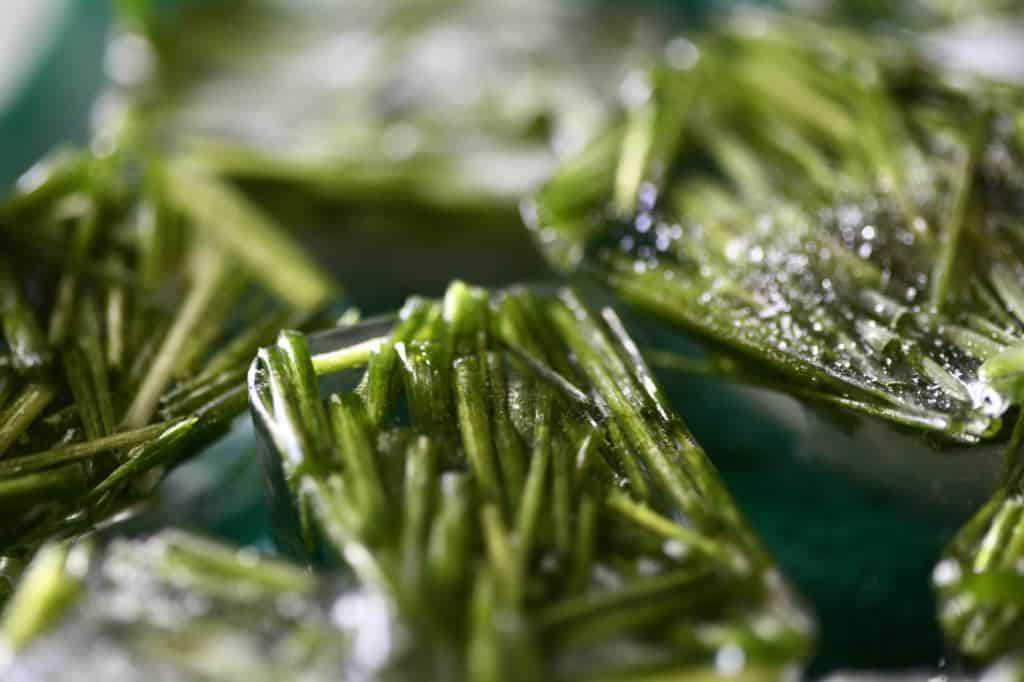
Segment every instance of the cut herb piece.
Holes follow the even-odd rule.
[[[43,548],[28,567],[12,599],[5,607],[0,625],[4,645],[15,651],[20,651],[36,637],[54,624],[78,595],[84,575],[82,560],[88,557],[77,557],[75,561],[69,562],[70,547],[66,544],[50,544]],[[84,544],[73,550],[79,553],[88,553],[88,548]]]
[[[656,671],[684,681],[715,674],[714,662],[722,647],[740,648],[746,655],[745,672],[756,678],[777,679],[807,658],[813,627],[778,576],[777,569],[742,518],[709,461],[662,396],[618,318],[609,309],[596,314],[571,290],[552,297],[521,288],[494,295],[458,282],[449,287],[440,316],[407,317],[377,341],[377,349],[395,348],[405,380],[386,391],[370,387],[380,379],[379,355],[354,353],[362,335],[314,357],[295,334],[283,334],[277,346],[263,349],[249,372],[250,400],[265,440],[269,478],[285,483],[273,496],[299,523],[278,528],[284,544],[347,566],[362,585],[384,593],[427,653],[424,670],[456,660],[463,679],[572,679]],[[364,379],[324,400],[308,369],[323,371],[321,382],[334,383],[331,372],[361,368]],[[432,320],[414,331],[407,323],[411,319]],[[370,419],[365,400],[374,395],[375,417]],[[321,425],[323,410],[330,416],[330,431]],[[511,410],[530,411],[528,421]]]
[[[0,237],[5,249],[0,264],[0,459],[0,495],[6,516],[0,535],[0,554],[24,560],[46,539],[80,534],[147,497],[164,473],[217,437],[246,406],[244,375],[255,349],[271,340],[282,326],[318,324],[317,313],[337,288],[292,244],[289,237],[240,196],[225,190],[214,179],[187,176],[175,165],[153,160],[145,148],[127,145],[100,156],[83,152],[74,156],[75,173],[64,178],[61,165],[36,171],[0,204]],[[267,268],[267,254],[288,255],[287,270]],[[219,222],[220,229],[235,230],[234,241],[216,238],[207,222]],[[84,263],[112,264],[119,274],[83,268]],[[39,249],[55,258],[35,258]],[[201,192],[187,182],[203,184]]]
[[[250,271],[263,280],[264,285],[281,299],[298,309],[313,309],[335,296],[336,285],[318,268],[312,265],[302,250],[274,224],[233,189],[215,176],[192,168],[182,162],[170,163],[165,172],[165,196],[170,207],[183,213],[199,231]]]
[[[52,362],[53,354],[34,312],[25,302],[21,283],[16,280],[4,259],[0,257],[0,317],[4,339],[11,352],[12,367],[20,373],[24,374],[41,372]]]
[[[542,180],[558,153],[585,138],[615,104],[616,84],[631,62],[645,58],[658,43],[656,22],[640,13],[602,8],[568,8],[534,0],[519,2],[429,0],[415,4],[372,5],[360,0],[306,7],[274,0],[256,5],[196,5],[179,13],[167,30],[154,31],[159,3],[132,3],[148,9],[125,12],[118,41],[148,50],[153,68],[144,80],[114,83],[132,96],[149,131],[221,174],[235,179],[284,181],[312,195],[337,198],[358,206],[485,211],[496,226],[515,229],[515,203]],[[498,25],[503,28],[495,40],[479,41],[479,34]],[[437,59],[436,36],[443,34],[446,58]],[[339,45],[351,58],[340,68],[335,58]],[[421,87],[426,82],[442,84],[440,88]]]
[[[299,567],[249,550],[231,547],[172,529],[144,539],[115,539],[105,546],[48,544],[40,550],[0,618],[0,639],[7,655],[0,667],[5,679],[57,680],[63,674],[57,666],[73,665],[77,675],[105,680],[114,669],[118,679],[188,681],[200,679],[242,679],[258,682],[286,679],[326,681],[367,673],[374,661],[365,661],[356,645],[369,627],[387,627],[376,620],[372,625],[347,623],[331,614],[336,587]],[[372,595],[342,594],[354,604],[361,597],[370,602]]]
[[[684,68],[661,65],[646,75],[648,95],[577,160],[558,172],[527,212],[539,244],[557,268],[591,273],[637,308],[733,354],[796,393],[813,391],[834,403],[969,444],[994,435],[1013,396],[979,370],[986,361],[1001,378],[1016,372],[1011,347],[1024,343],[1024,263],[1021,259],[1019,204],[1024,196],[1024,157],[1014,144],[1008,117],[1024,98],[1024,92],[985,83],[953,84],[909,48],[795,20],[766,18],[754,33],[741,21],[703,36]],[[585,189],[572,182],[575,177],[592,178]]]
[[[975,660],[990,661],[1007,654],[1024,652],[1024,576],[1021,571],[1024,559],[1024,419],[1021,415],[1007,449],[1003,484],[999,490],[955,536],[934,572],[933,580],[939,599],[939,617],[946,635],[958,650]]]

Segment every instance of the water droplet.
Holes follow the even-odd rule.
[[[729,643],[718,649],[715,658],[715,666],[721,674],[731,676],[739,673],[743,668],[745,664],[745,653],[741,647],[734,643]]]
[[[647,74],[643,71],[635,70],[628,74],[621,84],[619,91],[620,96],[624,104],[628,107],[637,107],[647,102],[651,96],[652,90],[652,86]]]
[[[940,587],[949,585],[959,581],[962,574],[961,568],[959,562],[951,558],[947,558],[940,562],[935,568],[933,574],[933,582]]]
[[[699,49],[689,40],[683,37],[677,37],[669,42],[666,46],[665,51],[665,55],[666,59],[671,66],[678,70],[687,70],[693,67],[699,59],[700,55]]]

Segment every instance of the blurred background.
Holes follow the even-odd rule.
[[[364,28],[351,33],[334,11],[314,28],[307,23],[325,3],[297,2],[299,23],[322,52],[304,51],[308,63],[276,61],[241,71],[242,86],[225,92],[223,74],[239,79],[238,63],[252,56],[218,24],[238,3],[162,3],[156,18],[139,10],[132,30],[159,36],[158,71],[174,101],[146,92],[153,66],[127,33],[114,37],[114,8],[97,0],[0,0],[0,188],[6,188],[41,155],[60,143],[88,144],[97,123],[117,116],[118,97],[139,97],[165,120],[164,137],[217,157],[288,226],[300,232],[315,254],[344,282],[351,300],[369,313],[392,309],[411,293],[439,294],[452,277],[491,285],[552,277],[521,230],[516,198],[534,187],[562,150],[538,152],[534,140],[551,137],[571,151],[602,119],[601,107],[628,88],[629,64],[644,64],[669,32],[690,30],[733,8],[729,2],[603,2],[563,1],[565,12],[602,12],[586,22],[562,27],[565,48],[546,66],[525,33],[505,27],[513,61],[527,54],[547,76],[473,84],[475,42],[464,37],[478,17],[463,16],[431,38],[457,48],[425,59],[424,73],[463,78],[454,88],[511,89],[524,111],[495,108],[496,125],[478,136],[479,145],[458,156],[466,183],[454,196],[428,183],[433,171],[363,177],[354,182],[327,175],[309,158],[282,160],[276,178],[260,176],[266,157],[211,143],[210,139],[251,141],[271,129],[292,137],[258,140],[268,148],[302,149],[303,135],[320,136],[338,110],[337,93],[362,92],[358,60],[384,69],[373,52],[372,35],[394,18],[367,9]],[[791,414],[802,407],[777,400],[736,401],[725,382],[668,377],[672,398],[721,470],[739,502],[799,590],[810,600],[820,619],[823,635],[813,674],[848,668],[936,670],[946,664],[928,578],[940,549],[973,508],[972,499],[942,509],[907,501],[902,494],[853,480],[802,455],[807,448]],[[1007,78],[1021,78],[1021,33],[971,21],[981,2],[827,2],[760,3],[859,24],[876,23],[932,41],[936,50]],[[433,144],[414,129],[395,125],[340,150],[384,150],[400,159],[408,145]],[[559,68],[580,63],[596,73],[594,87],[560,100]],[[210,524],[215,531],[242,541],[260,540],[250,508]],[[289,53],[298,39],[265,25],[261,51]],[[277,87],[265,119],[250,131],[234,112],[253,113],[253,102]],[[376,184],[414,193],[421,201],[412,207],[374,200]],[[409,78],[384,95],[428,99],[438,94]],[[287,87],[313,73],[324,75],[327,64],[338,68],[305,88],[322,89],[304,101]],[[560,138],[550,132],[550,110],[562,111],[581,130]],[[502,158],[515,172],[491,179],[474,156],[480,149],[484,159]],[[242,459],[252,443],[245,426],[220,449]],[[289,190],[289,183],[302,181],[320,188],[314,208]],[[460,112],[462,92],[445,92],[445,104]],[[438,131],[439,148],[445,149],[444,126],[428,120],[422,129]],[[501,61],[486,65],[499,75],[509,66]],[[547,3],[525,2],[541,13]],[[484,224],[500,226],[487,232],[473,228]],[[289,126],[299,119],[309,130]],[[484,195],[504,201],[478,201]]]

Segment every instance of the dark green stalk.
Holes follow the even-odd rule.
[[[167,165],[162,174],[163,187],[169,205],[184,214],[224,251],[245,265],[251,274],[279,297],[299,309],[310,309],[318,307],[337,293],[337,286],[272,222],[240,194],[214,175],[199,170],[180,160]]]
[[[115,427],[115,411],[112,400],[108,369],[101,339],[101,328],[95,303],[91,296],[86,295],[81,297],[77,318],[74,343],[82,350],[82,355],[92,388],[92,398],[96,406],[96,411],[103,434],[111,433]]]
[[[565,556],[569,554],[572,542],[572,525],[571,512],[573,500],[573,463],[572,458],[575,453],[565,446],[562,439],[553,436],[554,445],[552,456],[552,510],[554,534],[554,543],[557,550]]]
[[[342,455],[343,474],[347,490],[352,497],[351,503],[359,515],[358,536],[367,540],[384,536],[391,528],[393,518],[390,514],[378,464],[375,460],[372,428],[362,401],[355,395],[350,394],[345,396],[333,396],[329,402],[330,419],[339,451]]]
[[[28,374],[37,375],[44,370],[52,361],[52,351],[32,309],[27,305],[20,287],[4,259],[0,258],[0,318],[3,334],[11,353],[14,369],[24,375]]]
[[[456,406],[462,440],[471,469],[476,479],[484,502],[490,502],[501,506],[503,498],[497,471],[496,459],[488,414],[489,410],[486,398],[487,394],[478,360],[472,356],[457,359],[453,365]]]
[[[592,572],[595,550],[598,515],[598,505],[587,492],[581,495],[577,511],[577,530],[572,552],[572,566],[566,590],[569,595],[579,594],[587,588],[590,576]]]
[[[426,557],[427,534],[434,504],[434,486],[437,475],[437,459],[436,444],[425,436],[420,436],[407,448],[403,492],[404,499],[403,516],[400,540],[403,580],[415,590],[425,590],[422,574]]]
[[[14,394],[17,388],[17,379],[13,371],[6,367],[0,368],[0,412],[1,414],[7,402]]]
[[[957,257],[961,249],[962,234],[965,227],[978,165],[987,140],[990,117],[986,114],[975,116],[955,191],[953,202],[940,242],[941,246],[931,278],[930,304],[937,309],[943,309],[947,304],[951,282],[957,263]]]
[[[493,413],[492,421],[494,428],[494,442],[506,499],[509,500],[512,513],[516,512],[523,491],[525,478],[524,463],[526,456],[523,445],[508,413],[508,389],[505,377],[504,361],[500,354],[491,352],[486,355],[488,382],[491,389],[491,402]]]
[[[429,532],[425,569],[427,592],[436,609],[459,602],[458,596],[463,593],[471,576],[469,568],[469,555],[472,540],[471,529],[473,499],[468,475],[448,471],[439,476],[438,508]],[[457,632],[460,616],[456,615],[448,626]]]
[[[291,385],[294,387],[296,403],[299,417],[311,443],[323,448],[328,441],[329,429],[327,414],[321,400],[317,378],[312,362],[306,337],[302,333],[292,330],[285,330],[278,335],[277,347],[281,349]]]
[[[43,501],[50,502],[73,499],[81,496],[88,488],[88,473],[81,463],[72,463],[50,470],[26,473],[0,479],[0,507],[10,509],[36,505]]]
[[[673,501],[686,511],[699,505],[698,493],[693,488],[685,472],[678,469],[666,454],[659,446],[655,435],[631,406],[617,383],[613,372],[609,372],[606,362],[613,365],[606,349],[592,348],[587,341],[595,339],[593,334],[584,336],[566,310],[552,310],[552,318],[587,374],[607,401],[612,416],[623,429],[630,441],[637,448],[637,453],[647,467],[665,488]]]
[[[225,372],[213,378],[207,382],[199,385],[189,392],[172,396],[165,394],[165,406],[161,408],[160,415],[167,417],[174,417],[186,415],[194,412],[211,401],[221,396],[227,391],[243,386],[247,371],[245,366]]]
[[[154,424],[134,431],[126,431],[93,439],[52,448],[44,451],[21,455],[0,461],[0,478],[12,475],[50,468],[54,466],[92,457],[100,453],[113,451],[123,448],[130,448],[144,443],[160,435],[171,425],[167,422]]]
[[[193,280],[188,294],[178,310],[174,321],[163,340],[133,400],[122,420],[123,425],[130,428],[140,428],[150,419],[156,409],[160,395],[165,389],[170,381],[180,353],[187,344],[191,335],[201,320],[227,272],[228,265],[224,255],[208,247],[196,247],[191,258],[191,269]]]
[[[57,285],[56,298],[50,318],[49,333],[49,340],[55,347],[63,344],[71,328],[75,313],[79,282],[79,274],[72,270],[64,270]],[[72,197],[81,200],[84,206],[78,208],[70,244],[69,258],[82,261],[87,260],[91,248],[98,232],[98,209],[91,198]]]
[[[654,600],[667,598],[678,590],[685,589],[707,578],[710,574],[709,565],[699,564],[695,566],[680,568],[662,575],[638,578],[622,589],[567,598],[542,610],[537,617],[538,627],[544,632],[568,627],[575,623],[584,622],[601,612],[612,612],[630,605],[640,603],[650,603]]]
[[[137,479],[140,475],[157,467],[167,465],[180,455],[180,447],[199,424],[198,418],[191,418],[182,421],[164,430],[160,436],[144,445],[137,446],[129,452],[124,462],[90,490],[85,500],[90,503],[97,501],[120,486]]]
[[[246,367],[260,346],[270,342],[281,328],[296,328],[300,326],[296,316],[283,311],[274,311],[267,314],[255,323],[249,326],[212,355],[203,367],[201,371],[193,380],[197,382],[209,379],[229,370],[240,367]],[[190,382],[185,382],[182,386],[189,386]]]
[[[432,434],[445,434],[450,432],[455,413],[452,403],[451,391],[446,390],[449,372],[444,363],[444,347],[438,342],[415,341],[410,344],[400,343],[395,348],[402,363],[403,379],[410,413],[414,424]]]
[[[30,383],[23,388],[0,414],[0,457],[4,456],[43,411],[56,395],[56,391],[50,384],[36,383]]]
[[[519,570],[525,573],[528,566],[529,559],[533,552],[541,512],[544,506],[546,483],[552,455],[552,440],[551,417],[552,402],[550,394],[542,390],[536,401],[535,440],[530,459],[530,464],[515,525],[516,541],[521,563]]]
[[[370,355],[364,384],[363,397],[365,401],[369,419],[372,424],[379,425],[384,417],[393,392],[393,380],[398,363],[398,355],[395,349],[393,341],[389,340],[379,345]]]
[[[62,356],[66,381],[71,390],[80,417],[86,433],[87,438],[93,439],[101,437],[108,433],[101,416],[97,396],[97,392],[93,385],[84,351],[76,345],[65,350]]]
[[[247,283],[244,277],[228,274],[219,285],[218,290],[209,302],[206,310],[196,328],[180,351],[174,370],[175,378],[181,380],[195,375],[213,344],[223,335],[230,322],[233,312],[243,295]]]
[[[107,288],[104,307],[105,315],[106,341],[106,357],[108,366],[114,371],[120,371],[125,363],[125,352],[127,331],[126,326],[128,298],[127,291],[123,285],[114,283]],[[115,267],[123,267],[124,263],[122,258],[117,254],[112,253],[108,258],[108,262]]]

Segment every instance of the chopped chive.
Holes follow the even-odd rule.
[[[501,486],[499,481],[486,398],[486,389],[483,385],[482,373],[479,363],[475,355],[458,359],[453,366],[456,406],[463,445],[473,473],[476,478],[484,501],[491,502],[500,506],[502,502]]]
[[[569,595],[582,593],[588,585],[592,571],[595,549],[598,513],[598,507],[593,497],[585,493],[580,496],[577,514],[577,530],[572,552],[572,566],[566,590]]]
[[[439,607],[455,603],[470,578],[468,567],[471,538],[472,499],[469,479],[465,474],[447,472],[439,475],[438,508],[431,525],[427,547],[426,572],[427,594],[433,597],[432,601]],[[451,625],[456,626],[459,616],[455,616]]]
[[[84,351],[76,345],[65,350],[62,354],[62,361],[65,371],[65,377],[77,407],[79,416],[88,438],[92,439],[101,437],[107,434],[99,409],[99,404],[87,364]]]
[[[544,505],[546,484],[552,456],[551,401],[550,393],[541,392],[536,401],[535,440],[530,458],[530,463],[521,501],[518,507],[515,529],[517,544],[517,550],[520,554],[521,570],[525,572],[530,557],[533,552],[535,539],[542,509]]]
[[[139,428],[148,421],[156,409],[160,395],[170,382],[178,357],[215,294],[226,272],[226,260],[222,254],[209,248],[198,247],[191,258],[192,283],[188,294],[177,312],[174,322],[168,331],[153,359],[150,367],[122,421],[123,425],[130,428]]]
[[[372,427],[361,400],[357,396],[350,394],[345,396],[333,396],[329,403],[330,417],[339,450],[342,454],[343,475],[353,500],[353,504],[360,515],[360,537],[369,538],[378,537],[388,531],[392,519],[388,512],[387,499],[374,453]]]
[[[318,383],[305,334],[292,330],[284,330],[278,335],[277,346],[281,349],[291,384],[295,390],[295,399],[297,403],[298,413],[309,436],[313,443],[326,443],[329,431],[327,415],[321,400]]]
[[[107,288],[104,307],[105,315],[106,339],[106,358],[108,366],[115,371],[121,370],[125,362],[126,342],[127,294],[125,287],[118,283],[113,283]],[[108,262],[115,267],[124,267],[123,259],[117,254],[112,253],[108,258]]]
[[[56,620],[67,605],[77,597],[81,588],[80,582],[83,576],[73,574],[69,569],[70,552],[74,551],[65,543],[52,543],[42,548],[27,569],[20,586],[13,599],[7,604],[0,622],[0,630],[7,645],[14,651],[21,650]]]
[[[14,372],[5,367],[0,367],[0,412],[1,414],[7,402],[14,394],[17,388],[17,379]]]
[[[315,587],[316,580],[308,573],[292,565],[265,557],[260,557],[248,550],[237,550],[203,538],[172,529],[159,534],[161,549],[158,568],[173,580],[182,581],[186,575],[192,584],[200,584],[212,592],[220,590],[227,580],[230,586],[239,589],[257,586],[274,594],[299,594],[310,593]]]
[[[349,368],[365,365],[370,359],[373,354],[388,337],[378,337],[364,341],[359,344],[341,350],[318,354],[314,356],[312,361],[316,373],[320,375],[333,373]]]
[[[115,413],[112,400],[108,369],[101,337],[101,327],[95,302],[91,296],[85,294],[82,298],[78,311],[75,342],[82,351],[82,355],[92,388],[92,397],[95,402],[97,415],[104,434],[111,433],[115,427]]]
[[[92,501],[99,500],[117,487],[134,479],[141,473],[168,464],[180,454],[179,450],[185,439],[190,436],[198,424],[198,419],[193,417],[182,421],[166,429],[155,439],[143,445],[136,446],[129,452],[125,461],[88,492],[87,500]]]
[[[32,309],[26,303],[23,293],[4,259],[0,258],[0,317],[4,337],[10,350],[14,369],[22,374],[37,374],[44,370],[52,361],[52,351]]]
[[[491,403],[493,412],[494,442],[506,498],[511,506],[511,511],[515,513],[522,493],[526,474],[524,470],[525,450],[508,413],[508,389],[506,383],[502,358],[498,353],[490,352],[485,356],[488,374],[488,380],[491,390]]]
[[[161,176],[168,205],[184,214],[221,248],[247,266],[250,273],[283,300],[300,309],[311,309],[319,306],[337,293],[337,286],[267,217],[235,190],[214,175],[189,166],[185,161],[175,161],[168,164]]]
[[[493,575],[498,583],[505,602],[512,604],[518,603],[521,598],[521,591],[519,566],[514,556],[508,533],[502,520],[502,514],[498,507],[492,503],[485,503],[480,513],[483,540]]]
[[[296,328],[298,320],[283,311],[274,311],[267,314],[257,322],[250,326],[220,349],[208,360],[194,381],[200,381],[216,376],[233,368],[246,366],[260,346],[271,341],[281,328]]]
[[[385,416],[385,412],[393,391],[393,379],[398,362],[398,355],[395,349],[393,341],[389,339],[378,346],[372,353],[368,361],[364,395],[368,416],[372,424],[379,425]]]
[[[50,384],[36,383],[30,383],[20,391],[0,414],[0,457],[4,456],[53,399],[56,395],[56,391]]]
[[[395,348],[402,363],[403,381],[407,395],[408,407],[414,424],[432,434],[439,435],[448,435],[455,413],[452,404],[452,395],[447,386],[448,371],[444,363],[442,344],[434,342],[414,342],[407,344],[400,342]]]
[[[656,599],[667,598],[674,592],[689,587],[706,578],[710,573],[708,564],[699,564],[694,567],[681,567],[655,576],[638,578],[622,589],[569,597],[545,608],[537,616],[538,626],[543,632],[566,627],[574,623],[584,622],[600,612],[611,612],[634,603],[655,603]]]
[[[560,553],[567,555],[570,551],[572,531],[571,513],[573,485],[572,456],[576,454],[563,445],[562,438],[552,437],[554,444],[552,456],[552,511],[555,546]]]
[[[175,378],[184,379],[195,375],[212,345],[222,336],[237,303],[241,299],[246,282],[244,278],[234,273],[226,273],[216,292],[212,297],[200,322],[180,351],[174,369]]]
[[[405,582],[422,590],[422,567],[425,559],[427,538],[432,509],[435,503],[433,499],[435,492],[433,488],[436,475],[436,444],[424,435],[415,439],[407,449],[404,479],[404,497],[403,518],[400,541],[401,553],[401,564]]]
[[[930,304],[938,309],[942,309],[947,303],[951,281],[955,271],[956,257],[960,249],[960,242],[969,211],[976,170],[987,139],[989,120],[988,115],[978,115],[973,123],[968,149],[965,151],[964,158],[948,219],[944,227],[944,234],[941,240],[941,250],[936,260],[935,269],[931,276]]]
[[[169,422],[155,424],[132,431],[126,431],[76,443],[55,447],[44,451],[21,455],[0,461],[0,477],[34,471],[91,457],[99,453],[112,451],[127,447],[133,447],[146,442],[159,435],[169,427]]]
[[[637,453],[646,465],[665,487],[675,502],[683,509],[691,509],[699,504],[696,494],[687,480],[685,473],[676,468],[659,446],[655,437],[630,405],[600,357],[598,349],[592,349],[565,310],[558,309],[552,312],[553,320],[578,358],[584,371],[588,374],[609,401],[612,414],[627,436],[637,449]]]
[[[210,401],[222,395],[225,391],[243,385],[247,372],[247,368],[243,366],[214,376],[187,392],[173,395],[169,391],[163,395],[164,406],[160,410],[160,415],[173,417],[186,415],[193,412]]]
[[[88,489],[88,471],[79,463],[71,463],[53,469],[19,474],[0,479],[0,506],[7,508],[37,504],[41,501],[53,501],[80,496]]]
[[[72,270],[64,270],[57,285],[56,298],[50,318],[49,341],[57,347],[63,344],[71,328],[75,310],[78,290],[78,273]],[[70,241],[70,252],[69,257],[75,260],[86,260],[92,244],[96,237],[99,228],[97,209],[92,199],[84,199],[82,207],[75,211],[81,214],[75,216],[74,233]]]

